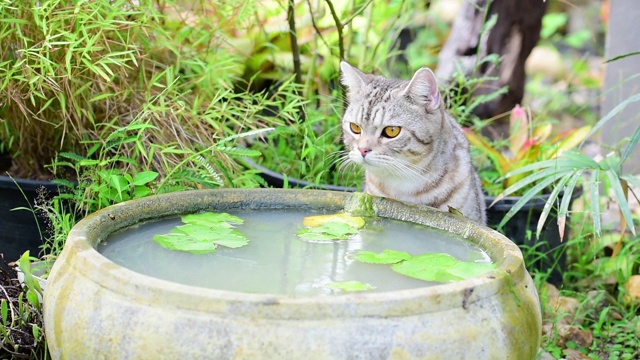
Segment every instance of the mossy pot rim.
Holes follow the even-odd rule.
[[[204,288],[176,283],[144,275],[116,264],[99,253],[96,249],[97,245],[113,232],[146,220],[202,211],[224,211],[238,209],[281,209],[303,204],[308,208],[325,208],[329,211],[340,211],[351,194],[342,192],[318,190],[280,189],[214,189],[210,190],[195,190],[158,195],[125,202],[105,208],[84,218],[71,230],[64,249],[70,257],[80,257],[71,263],[80,272],[90,276],[97,271],[106,272],[97,279],[104,288],[117,293],[135,292],[143,302],[177,307],[185,309],[226,312],[230,308],[241,306],[252,312],[251,308],[270,308],[274,311],[259,311],[264,317],[275,318],[286,316],[297,307],[303,307],[311,303],[326,310],[317,312],[317,317],[394,316],[400,314],[442,311],[469,304],[494,295],[508,287],[517,286],[527,275],[521,253],[516,245],[498,232],[461,217],[424,206],[409,204],[382,198],[374,198],[373,204],[377,216],[414,222],[452,232],[477,244],[487,253],[496,265],[496,269],[482,276],[450,283],[406,290],[387,292],[368,292],[314,296],[297,296],[274,294],[257,294]],[[384,313],[380,313],[380,304],[386,304]],[[173,294],[169,297],[159,295],[168,292]],[[287,307],[288,312],[275,311]],[[434,301],[424,301],[425,297]]]

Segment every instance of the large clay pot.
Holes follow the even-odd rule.
[[[425,359],[534,359],[538,350],[541,330],[541,313],[535,286],[525,268],[521,254],[516,245],[495,231],[459,217],[429,208],[378,198],[373,203],[378,216],[409,221],[449,231],[480,246],[498,266],[494,271],[468,280],[402,291],[297,297],[282,295],[252,294],[208,289],[178,284],[139,274],[111,262],[95,250],[98,243],[114,231],[145,220],[171,215],[208,211],[294,207],[340,211],[351,194],[317,190],[237,189],[183,192],[151,197],[110,207],[85,218],[73,229],[49,276],[44,302],[45,329],[51,355],[55,359],[355,359],[421,358]]]

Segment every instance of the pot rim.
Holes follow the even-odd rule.
[[[441,311],[462,307],[466,309],[468,305],[514,287],[527,277],[521,252],[515,244],[499,233],[467,219],[424,206],[404,203],[384,198],[373,198],[377,216],[414,222],[451,232],[466,238],[484,249],[496,265],[496,269],[484,275],[456,282],[398,291],[310,296],[298,296],[274,294],[255,294],[204,288],[181,284],[144,275],[116,264],[96,251],[97,244],[112,232],[145,220],[220,208],[227,210],[246,208],[256,209],[298,207],[303,204],[310,208],[326,208],[331,211],[341,211],[350,193],[321,190],[275,189],[214,189],[210,190],[195,190],[165,194],[129,201],[108,207],[86,217],[71,230],[64,249],[66,262],[86,277],[90,277],[106,290],[135,297],[140,301],[150,304],[194,310],[237,314],[238,308],[244,313],[270,318],[287,318],[312,303],[318,310],[312,319],[363,316],[383,317]]]

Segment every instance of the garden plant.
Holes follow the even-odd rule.
[[[268,186],[253,167],[245,167],[247,158],[293,178],[303,178],[313,183],[359,187],[359,173],[341,168],[340,123],[344,96],[338,80],[338,63],[343,57],[367,72],[374,71],[401,78],[422,66],[434,66],[452,20],[442,13],[442,1],[430,3],[415,1],[243,1],[101,0],[80,2],[68,0],[0,2],[0,153],[11,157],[10,175],[54,179],[64,191],[53,199],[44,192],[30,209],[48,221],[47,241],[41,254],[30,254],[32,260],[54,262],[71,228],[84,216],[109,205],[146,196],[189,189]],[[578,95],[597,93],[602,85],[589,68],[582,50],[590,46],[602,57],[601,32],[589,37],[587,31],[569,31],[570,9],[561,1],[550,1],[542,26],[540,46],[571,57],[550,75],[531,66],[524,104],[502,117],[511,117],[511,137],[496,139],[487,125],[497,120],[474,117],[473,108],[505,92],[501,88],[481,98],[469,96],[483,81],[459,72],[441,89],[452,112],[470,129],[468,136],[488,193],[493,196],[521,195],[504,222],[523,205],[543,193],[548,195],[542,218],[532,220],[542,225],[550,212],[557,212],[561,229],[570,217],[572,227],[558,251],[567,254],[561,284],[548,285],[551,269],[528,267],[539,292],[544,316],[540,358],[605,359],[640,359],[640,251],[636,229],[640,217],[637,204],[640,179],[622,170],[640,140],[639,126],[626,142],[595,157],[584,150],[589,145],[598,144],[598,132],[625,107],[640,101],[640,94],[622,100],[617,108],[600,118]],[[49,359],[42,327],[38,285],[31,278],[22,288],[14,271],[0,267],[0,358]],[[545,255],[539,246],[521,247],[528,266]],[[489,17],[483,27],[488,32],[497,20]],[[491,54],[478,63],[500,61]],[[19,261],[29,277],[27,257]]]

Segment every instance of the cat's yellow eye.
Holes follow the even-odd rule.
[[[350,122],[350,130],[355,134],[360,134],[362,130],[361,130],[360,126],[352,122],[351,124]]]
[[[401,130],[401,127],[397,126],[386,126],[382,131],[382,136],[389,138],[394,138],[398,136]]]

